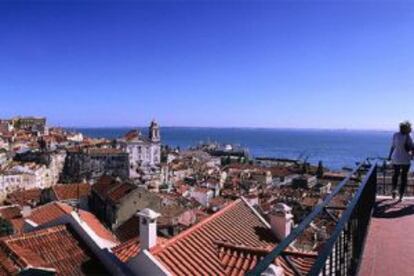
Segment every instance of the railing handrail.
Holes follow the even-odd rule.
[[[321,214],[331,201],[345,186],[354,175],[356,173],[365,165],[365,162],[361,162],[353,171],[348,174],[346,178],[341,181],[339,185],[335,188],[333,192],[328,195],[323,202],[317,205],[314,209],[297,227],[293,229],[291,233],[284,239],[267,255],[259,262],[256,265],[253,269],[246,273],[246,275],[259,275],[265,270],[272,264],[276,257],[280,256],[285,249],[295,240],[301,235],[317,216]]]
[[[328,240],[324,244],[322,251],[319,252],[317,259],[311,269],[308,275],[319,275],[319,273],[324,266],[329,255],[332,253],[335,243],[345,227],[347,222],[349,221],[354,210],[357,204],[360,199],[365,187],[369,182],[370,178],[376,170],[376,164],[372,165],[372,166],[359,187],[357,191],[350,202],[338,221],[332,234]]]

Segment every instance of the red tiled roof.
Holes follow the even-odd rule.
[[[68,214],[68,212],[66,212],[64,208],[60,207],[64,205],[63,204],[55,202],[53,202],[33,209],[31,213],[26,219],[29,219],[39,225],[41,225],[47,223],[56,219],[64,215]]]
[[[158,228],[173,226],[180,223],[178,219],[181,215],[190,209],[175,204],[173,205],[162,206],[160,210],[161,216],[159,217],[157,222]],[[134,238],[139,236],[139,217],[133,216],[120,225],[115,231],[115,233],[119,240],[123,242]]]
[[[79,197],[83,197],[87,196],[90,190],[90,185],[87,183],[78,183],[74,184],[68,184],[56,185],[51,188],[56,196],[57,200],[65,200],[76,199]]]
[[[114,254],[123,262],[126,262],[131,258],[137,255],[140,251],[140,244],[139,237],[135,237],[111,249]],[[157,244],[160,245],[166,242],[168,240],[159,236],[157,239]]]
[[[217,242],[218,250],[218,256],[221,261],[221,263],[225,270],[225,275],[245,275],[250,270],[271,251],[271,248],[258,248],[235,245],[228,243]],[[301,274],[306,275],[310,270],[316,258],[316,254],[310,254],[298,252],[284,252],[285,256],[290,260],[295,267]],[[283,268],[285,275],[296,275],[294,271],[283,257],[279,257],[274,260],[274,264]]]
[[[0,249],[0,275],[17,275],[19,271],[19,270],[15,265],[13,261],[9,258],[8,254],[7,254]],[[1,240],[0,242],[1,244]]]
[[[40,225],[50,222],[64,215],[69,214],[74,210],[72,207],[66,204],[58,202],[53,202],[33,209],[31,215],[26,218]],[[86,222],[91,229],[100,237],[107,240],[117,243],[119,242],[114,235],[109,230],[105,228],[97,218],[91,213],[83,210],[79,210],[79,214],[82,221]]]
[[[58,275],[84,275],[90,273],[105,273],[103,266],[90,252],[68,225],[61,225],[19,235],[10,236],[0,241],[0,271],[7,275],[14,275],[19,271],[27,267],[55,269]]]
[[[126,262],[131,258],[135,256],[140,252],[139,237],[135,237],[111,249],[114,254],[123,262]]]
[[[97,183],[92,186],[92,190],[102,196],[106,195],[106,194],[112,186],[115,181],[115,178],[108,176],[104,175],[106,176],[102,176],[97,182]]]
[[[14,205],[16,206],[9,206],[1,207],[0,210],[0,217],[1,217],[7,220],[15,219],[16,218],[21,217],[21,210],[20,206]]]
[[[36,205],[39,201],[40,203],[41,194],[41,190],[37,188],[34,189],[18,191],[8,194],[7,199],[6,197],[6,202],[10,204],[17,204],[21,206],[26,205]]]
[[[127,141],[135,140],[135,139],[139,138],[139,130],[135,129],[130,131],[124,135],[124,139]]]
[[[209,275],[225,275],[225,270],[217,252],[217,248],[216,241],[224,241],[251,247],[268,248],[275,246],[276,240],[268,227],[243,200],[237,200],[210,217],[173,238],[163,245],[157,246],[151,250],[154,256],[174,275],[192,275],[196,274]]]
[[[22,218],[17,218],[15,219],[11,219],[10,222],[13,227],[14,233],[21,234],[19,233],[23,233],[24,221],[24,219]]]
[[[133,216],[119,226],[115,231],[115,233],[118,238],[121,242],[124,242],[139,236],[139,218],[135,216]]]
[[[119,183],[108,192],[107,197],[111,202],[115,203],[119,202],[122,198],[136,188],[136,187],[130,184],[124,183]]]
[[[136,188],[134,185],[122,182],[119,182],[114,178],[110,176],[102,176],[97,183],[92,186],[92,190],[97,194],[103,199],[107,199],[113,202],[113,203],[117,203],[120,199]]]

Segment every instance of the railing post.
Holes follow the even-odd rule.
[[[364,177],[348,205],[341,215],[330,238],[325,243],[309,273],[310,276],[323,275],[353,275],[356,273],[364,244],[369,220],[375,203],[377,184],[377,169],[376,165],[372,165]],[[361,171],[364,167],[363,162],[354,171],[347,176],[321,204],[317,205],[314,209],[293,231],[250,271],[246,275],[260,275],[277,257],[281,256],[286,248],[303,233],[315,218],[322,214],[331,201],[346,185],[354,175]]]

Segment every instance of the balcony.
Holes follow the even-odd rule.
[[[362,163],[343,180],[299,225],[250,271],[247,275],[260,275],[266,271],[276,258],[281,257],[285,258],[286,252],[290,245],[294,244],[311,226],[313,222],[322,217],[330,221],[333,226],[328,236],[317,249],[318,257],[307,275],[355,275],[368,276],[373,275],[377,276],[388,275],[414,275],[414,196],[414,179],[411,175],[408,183],[406,199],[400,202],[391,198],[392,187],[391,182],[392,170],[386,166],[367,160]],[[339,209],[334,203],[336,198],[345,193],[351,193],[347,206]],[[296,271],[296,276],[304,275]]]

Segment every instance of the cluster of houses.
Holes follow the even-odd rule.
[[[266,255],[318,204],[323,200],[344,176],[341,172],[333,174],[322,167],[304,166],[290,160],[274,159],[249,160],[245,152],[232,147],[204,146],[186,150],[180,150],[161,145],[160,126],[152,120],[146,137],[138,130],[133,130],[116,140],[94,139],[62,129],[46,127],[46,118],[19,118],[0,120],[0,275],[170,275],[217,275],[244,274]],[[328,236],[333,227],[329,220],[322,217],[313,225],[311,230],[291,245],[282,258],[277,258],[267,271],[268,275],[289,275],[306,274],[314,263],[319,249]],[[338,205],[329,216],[340,216],[341,208],[346,205],[352,194],[351,190],[333,201]]]

